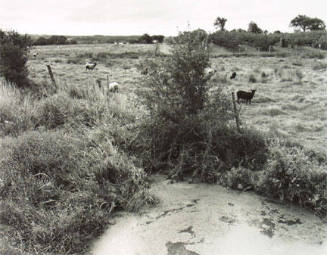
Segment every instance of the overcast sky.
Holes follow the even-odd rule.
[[[191,29],[201,28],[211,32],[215,30],[213,24],[217,16],[227,18],[226,29],[242,28],[246,30],[250,21],[256,22],[259,27],[270,32],[277,30],[284,32],[293,31],[289,26],[290,21],[300,13],[311,17],[317,17],[327,23],[327,0],[321,0],[203,0],[0,0],[0,30],[15,30],[20,33],[70,35],[93,35],[97,34],[108,35],[138,35],[146,33],[152,34],[176,35],[178,31],[188,30],[188,22]]]

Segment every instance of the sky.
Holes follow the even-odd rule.
[[[227,19],[226,26],[227,30],[242,28],[247,29],[249,22],[254,21],[262,29],[271,32],[278,30],[285,32],[290,32],[294,29],[289,27],[290,21],[299,14],[320,18],[327,24],[327,0],[208,0],[0,0],[0,30],[14,30],[20,33],[51,35],[138,35],[147,33],[151,35],[161,34],[166,36],[175,35],[180,31],[191,30],[200,28],[210,32],[216,31],[213,24],[217,17],[223,17]]]

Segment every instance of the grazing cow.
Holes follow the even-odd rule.
[[[109,91],[112,92],[118,92],[119,84],[116,82],[110,82],[108,88],[109,86]]]
[[[98,63],[93,63],[87,62],[85,66],[86,70],[94,70],[94,69],[97,64]]]
[[[251,90],[251,92],[239,91],[237,91],[237,102],[240,103],[240,99],[244,99],[246,103],[252,104],[251,103],[251,101],[254,96],[254,95],[256,91],[257,90]]]
[[[236,72],[233,72],[231,76],[230,75],[230,79],[234,79],[236,76]]]

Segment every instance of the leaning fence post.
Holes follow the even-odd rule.
[[[51,66],[50,65],[46,65],[51,79],[52,83],[57,91],[57,86],[56,82],[54,78],[54,76],[52,72]]]
[[[240,126],[239,115],[237,111],[235,99],[235,95],[233,91],[232,94],[232,98],[234,110],[234,114],[237,128],[238,132],[242,133],[241,132]]]

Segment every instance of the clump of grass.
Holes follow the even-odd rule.
[[[95,55],[91,52],[82,52],[84,53],[79,53],[69,57],[67,60],[67,63],[70,64],[86,64],[84,63],[88,60],[93,60],[94,56]]]
[[[276,116],[281,115],[285,115],[288,113],[284,112],[278,108],[274,107],[275,108],[266,109],[268,110],[263,110],[263,112],[261,112],[265,115],[268,115],[273,117]]]
[[[250,74],[249,78],[249,82],[254,83],[258,82],[257,81],[257,80],[253,74]]]
[[[62,132],[29,132],[17,138],[5,139],[1,144],[1,153],[6,153],[6,158],[2,157],[0,164],[0,177],[1,181],[0,190],[1,203],[0,212],[0,223],[10,225],[7,234],[17,244],[21,244],[21,248],[28,252],[35,254],[57,253],[61,254],[72,253],[81,253],[87,250],[91,241],[103,233],[110,219],[113,210],[136,210],[145,203],[154,203],[146,191],[145,175],[142,170],[134,166],[133,162],[125,155],[117,150],[108,140],[100,142],[93,135],[93,139],[87,139],[75,138]]]
[[[35,118],[34,116],[37,111],[37,107],[34,103],[32,97],[29,95],[25,95],[20,91],[16,88],[7,83],[0,83],[0,135],[4,136],[8,135],[15,136],[27,130],[34,128],[35,124]]]
[[[313,52],[307,52],[301,55],[303,56],[300,57],[305,58],[312,58],[319,59],[323,59],[325,58],[325,54],[319,51],[320,52],[316,52],[312,51]]]
[[[297,66],[303,66],[303,63],[298,61],[294,62],[293,61],[292,65]]]
[[[327,215],[327,201],[326,197],[327,189],[327,174],[325,170],[326,164],[326,157],[322,160],[318,160],[318,157],[313,156],[307,151],[300,146],[283,141],[275,138],[270,144],[269,149],[269,159],[261,176],[257,186],[258,191],[270,197],[276,198],[283,201],[288,201],[313,210],[318,214],[324,217]]]
[[[269,75],[264,72],[261,73],[261,78],[264,79],[268,77],[268,76]]]
[[[319,63],[315,65],[311,68],[314,70],[326,70],[327,68],[327,64],[325,63]]]
[[[300,71],[302,70],[296,69],[295,74],[299,82],[300,83],[301,83],[304,76],[304,74]]]

